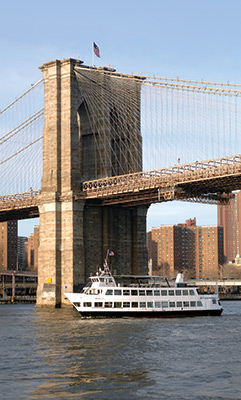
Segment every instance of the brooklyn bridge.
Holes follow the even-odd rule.
[[[176,200],[226,204],[235,190],[241,189],[241,100],[241,85],[237,84],[176,79],[120,73],[108,67],[98,68],[86,66],[80,60],[66,59],[49,62],[40,67],[43,78],[1,111],[0,134],[0,221],[24,219],[40,216],[40,244],[39,248],[37,305],[49,305],[58,306],[65,304],[64,291],[79,290],[89,274],[96,271],[103,261],[106,249],[111,248],[115,253],[115,267],[120,273],[147,274],[146,215],[150,204]]]

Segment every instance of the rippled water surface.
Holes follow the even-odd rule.
[[[82,319],[74,309],[39,310],[32,305],[0,305],[0,399],[14,399],[18,400],[39,399],[86,399],[90,400],[141,399],[191,400],[241,399],[241,302],[224,302],[224,314],[220,317],[201,317],[181,319]]]

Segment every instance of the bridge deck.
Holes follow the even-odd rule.
[[[128,205],[135,204],[148,204],[170,200],[187,199],[199,197],[200,201],[225,201],[225,197],[222,193],[230,193],[231,191],[241,189],[241,156],[237,156],[229,157],[182,165],[178,165],[168,168],[143,172],[139,172],[131,174],[89,181],[83,183],[83,190],[86,194],[86,199],[99,199],[102,204],[124,204]]]
[[[210,160],[182,165],[178,165],[168,168],[164,168],[157,170],[139,172],[83,182],[81,196],[85,198],[87,202],[97,202],[101,205],[112,205],[117,204],[125,206],[144,205],[165,201],[190,199],[194,201],[207,202],[220,202],[224,203],[228,201],[231,191],[241,189],[241,155],[235,155],[235,156]],[[14,219],[32,218],[39,215],[38,206],[38,201],[41,190],[27,192],[0,196],[0,221]]]

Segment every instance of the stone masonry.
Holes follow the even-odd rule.
[[[91,152],[87,158],[88,144],[85,139],[89,141],[93,133],[83,112],[83,97],[74,71],[75,67],[82,68],[82,62],[78,60],[66,59],[49,62],[40,67],[43,73],[45,89],[45,120],[43,144],[43,171],[41,189],[41,197],[39,201],[40,227],[40,243],[38,257],[38,277],[37,306],[53,306],[57,307],[68,303],[64,295],[64,291],[69,292],[80,290],[90,273],[94,273],[102,264],[108,248],[115,252],[115,256],[111,260],[113,270],[119,273],[143,274],[147,272],[146,227],[146,207],[123,208],[119,206],[108,206],[102,207],[96,204],[86,202],[81,189],[82,177],[94,180],[95,176],[87,176],[87,171],[95,171],[91,166],[92,157]],[[102,166],[102,173],[106,173],[105,166]],[[85,157],[82,155],[85,148]]]

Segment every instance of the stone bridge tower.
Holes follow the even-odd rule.
[[[87,201],[81,190],[81,181],[119,174],[118,165],[122,165],[126,173],[142,169],[140,119],[135,125],[131,124],[133,134],[137,140],[133,142],[125,159],[132,155],[133,164],[130,171],[125,168],[125,160],[118,160],[120,149],[125,139],[118,137],[118,148],[114,147],[113,138],[108,135],[115,123],[118,127],[120,117],[123,125],[129,126],[116,111],[122,99],[120,94],[115,96],[115,100],[104,104],[102,100],[103,88],[110,91],[111,70],[95,69],[84,66],[80,60],[66,59],[46,63],[40,68],[43,73],[45,92],[45,122],[43,140],[43,171],[39,204],[40,224],[40,240],[38,266],[37,306],[47,305],[58,306],[68,304],[63,291],[70,292],[80,290],[90,273],[96,272],[103,262],[108,248],[114,251],[115,255],[112,259],[112,269],[118,273],[147,274],[146,225],[147,207],[102,206],[96,203]],[[90,110],[84,96],[88,82],[93,81],[95,75],[101,73],[102,82],[95,108]],[[140,110],[140,90],[133,87],[135,102]],[[102,128],[96,129],[90,118],[104,121]],[[132,118],[131,102],[126,106],[128,119]],[[82,70],[87,78],[82,80]],[[96,157],[96,145],[100,151]]]

